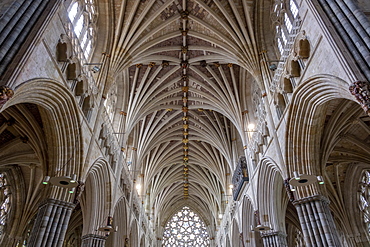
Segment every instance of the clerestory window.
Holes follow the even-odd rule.
[[[163,237],[163,246],[168,247],[176,247],[180,246],[187,247],[206,247],[210,245],[210,240],[208,232],[204,223],[197,214],[185,206],[171,218],[171,220],[166,224]]]
[[[78,54],[83,57],[87,62],[92,52],[94,44],[94,39],[96,31],[95,25],[96,21],[97,14],[93,0],[78,0],[71,3],[68,12],[68,16],[71,23],[74,35],[76,42],[74,42],[75,48]]]
[[[273,12],[272,15],[273,25],[275,25],[275,34],[276,46],[281,55],[282,55],[287,44],[289,36],[291,35],[294,29],[295,21],[299,18],[298,14],[299,12],[298,7],[295,0],[275,0],[272,8]]]

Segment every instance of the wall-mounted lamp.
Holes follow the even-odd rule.
[[[274,63],[270,65],[269,64],[269,68],[271,71],[275,71],[277,69],[277,65]]]
[[[84,66],[89,66],[94,65],[91,70],[93,73],[96,73],[100,71],[102,69],[97,65],[101,65],[104,63],[84,63]]]
[[[100,71],[100,67],[96,66],[95,66],[90,70],[94,73],[96,73]]]
[[[262,61],[265,61],[266,63],[270,63],[269,68],[271,71],[275,71],[277,68],[277,64],[275,63],[284,62],[281,60],[267,60],[263,59]]]

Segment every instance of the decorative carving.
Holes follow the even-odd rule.
[[[184,30],[180,29],[182,34],[182,36],[186,36],[188,32],[187,28],[186,30]]]
[[[297,34],[294,44],[294,50],[298,58],[305,59],[309,58],[310,54],[310,44],[307,38],[305,31],[304,30]]]
[[[72,47],[71,42],[69,38],[66,34],[61,34],[59,41],[56,48],[56,60],[59,62],[68,62],[68,61],[72,55]]]
[[[183,19],[187,19],[189,14],[189,11],[185,10],[181,12],[181,18]]]
[[[163,60],[161,65],[162,67],[166,67],[169,66],[169,61]]]
[[[77,96],[81,96],[87,92],[88,88],[88,80],[86,76],[80,76],[78,79],[75,90],[75,95]]]
[[[80,73],[80,64],[77,58],[70,60],[70,62],[67,67],[66,72],[67,81],[68,80],[76,80]]]
[[[297,60],[298,60],[297,54],[294,52],[292,52],[289,56],[286,61],[285,68],[285,77],[287,78],[294,77],[298,77],[302,74],[300,74],[301,70],[300,66]]]
[[[187,65],[189,65],[187,60],[183,60],[180,65],[181,65],[182,68],[185,69],[189,66]]]
[[[283,77],[281,79],[282,91],[286,92],[287,93],[292,93],[293,91],[293,87],[291,82],[289,78]]]
[[[352,95],[354,95],[357,100],[366,113],[370,114],[370,98],[369,100],[370,93],[369,88],[370,90],[370,86],[369,82],[365,81],[356,81],[349,87],[349,91],[350,91]]]
[[[234,200],[238,200],[239,195],[243,187],[249,180],[248,172],[247,167],[247,162],[245,156],[241,156],[239,160],[237,166],[235,170],[232,178],[233,190],[233,196]]]
[[[10,88],[6,86],[0,86],[0,107],[4,105],[7,101],[13,97],[14,93],[14,91]]]
[[[188,46],[182,46],[182,53],[185,54],[188,52]]]

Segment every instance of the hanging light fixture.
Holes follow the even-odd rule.
[[[77,187],[78,184],[76,180],[77,179],[77,175],[75,174],[73,174],[72,177],[68,176],[63,176],[51,177],[50,179],[50,183],[53,185],[64,188],[70,188]]]
[[[45,176],[45,177],[42,183],[45,184],[43,185],[49,184],[50,180],[50,176]]]
[[[270,226],[260,225],[260,224],[253,228],[254,231],[258,231],[258,232],[271,230],[272,228]]]
[[[99,227],[98,230],[104,232],[108,233],[113,232],[115,232],[115,229],[113,227],[113,217],[109,216],[108,215],[107,221],[107,225],[105,226]]]
[[[296,187],[302,186],[306,186],[314,183],[318,181],[316,176],[312,175],[304,174],[299,174],[300,173],[296,172],[297,171],[293,172],[294,176],[291,180],[290,178],[289,184]]]
[[[323,177],[321,176],[317,176],[318,183],[321,185],[325,183]]]

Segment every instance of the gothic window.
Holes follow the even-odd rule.
[[[180,211],[176,213],[166,225],[163,237],[163,246],[168,247],[176,246],[193,247],[204,247],[209,246],[210,242],[209,235],[207,231],[206,227],[204,223],[197,214],[190,210],[190,208],[185,206]]]
[[[275,26],[276,45],[280,54],[282,54],[286,45],[287,45],[289,35],[293,32],[294,24],[295,21],[298,17],[298,7],[295,0],[275,0],[273,7],[272,19]]]
[[[361,180],[360,187],[359,206],[362,213],[362,217],[367,229],[367,232],[370,233],[370,170],[366,170],[368,171],[364,171]]]
[[[0,238],[4,237],[4,232],[8,217],[8,215],[10,208],[10,194],[9,187],[6,176],[4,173],[0,173]]]
[[[68,13],[69,20],[71,21],[72,26],[73,34],[76,40],[75,48],[77,52],[80,56],[83,56],[85,60],[89,60],[92,50],[94,43],[95,32],[96,12],[93,0],[78,0],[73,2],[70,6]]]

